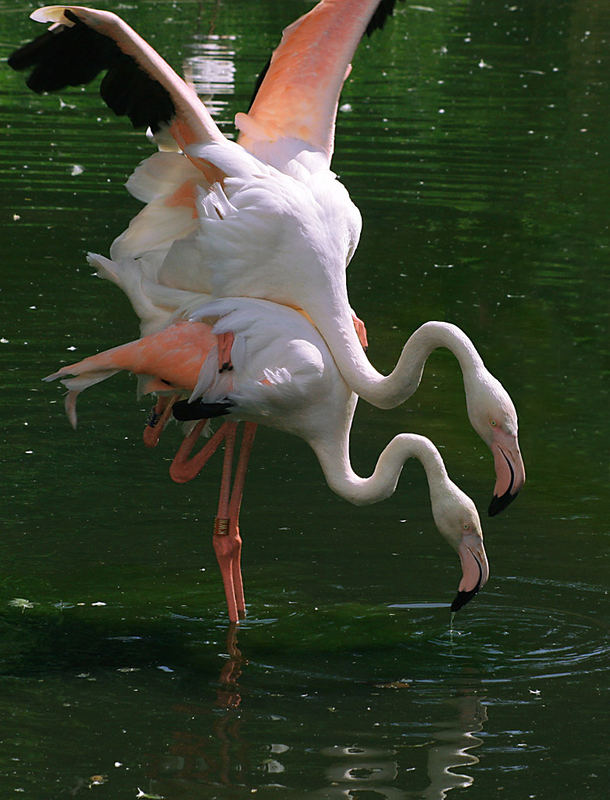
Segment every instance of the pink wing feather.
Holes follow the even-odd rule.
[[[256,149],[256,142],[264,140],[272,142],[287,138],[299,139],[324,152],[329,164],[333,153],[335,120],[340,92],[350,69],[350,63],[358,44],[379,4],[379,0],[323,0],[310,11],[285,29],[280,44],[273,53],[269,68],[248,113],[236,115],[236,123],[241,132],[239,143],[253,153]]]

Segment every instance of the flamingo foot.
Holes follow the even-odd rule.
[[[160,397],[154,407],[152,408],[143,433],[143,440],[145,445],[150,448],[156,447],[162,432],[168,420],[177,397],[177,395],[169,396],[164,396]]]

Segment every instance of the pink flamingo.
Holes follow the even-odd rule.
[[[61,379],[69,390],[65,403],[71,423],[76,426],[76,399],[79,392],[124,368],[144,377],[142,390],[162,393],[165,407],[148,443],[154,444],[171,408],[178,419],[203,418],[186,437],[176,455],[169,474],[180,483],[195,476],[224,438],[226,445],[218,510],[212,539],[222,575],[230,621],[235,622],[246,614],[240,563],[239,515],[246,470],[256,425],[260,423],[301,437],[313,448],[331,490],[355,505],[375,503],[394,494],[405,460],[413,456],[423,464],[428,480],[433,516],[438,530],[459,554],[463,573],[452,609],[460,609],[488,580],[489,570],[479,518],[473,502],[451,481],[436,447],[423,436],[400,433],[384,449],[371,476],[363,479],[352,470],[349,455],[349,437],[357,398],[343,380],[322,337],[305,317],[292,309],[261,300],[242,298],[225,298],[194,309],[189,320],[179,320],[158,332],[59,369],[45,380]],[[226,415],[227,419],[195,456],[190,454],[207,418]],[[218,336],[232,335],[232,371],[218,371]],[[240,420],[246,422],[233,488],[230,484],[236,424]]]
[[[384,409],[405,401],[416,389],[422,372],[414,377],[408,341],[391,375],[383,376],[368,362],[362,346],[366,339],[362,323],[355,317],[348,301],[345,270],[357,246],[361,227],[359,212],[330,168],[338,99],[357,45],[366,28],[378,23],[393,4],[370,0],[324,0],[286,29],[248,113],[236,115],[240,143],[226,140],[194,92],[141,37],[113,13],[74,6],[52,6],[33,12],[34,20],[53,23],[48,33],[13,53],[8,63],[16,69],[32,69],[27,85],[38,92],[89,82],[100,71],[107,72],[100,86],[103,98],[116,113],[128,115],[136,127],[150,126],[163,150],[140,164],[128,182],[128,189],[147,204],[111,246],[111,260],[90,256],[100,273],[126,290],[142,322],[142,334],[157,331],[166,326],[174,313],[183,314],[206,298],[229,296],[258,297],[303,310],[322,335],[346,384],[364,399]],[[496,379],[485,387],[484,398],[494,394],[493,414],[474,390],[489,374],[470,351],[454,350],[451,336],[440,343],[453,349],[463,370],[470,421],[492,450],[497,481],[489,513],[498,513],[515,498],[526,478],[519,447],[517,415],[510,397]],[[220,349],[230,351],[230,339]]]

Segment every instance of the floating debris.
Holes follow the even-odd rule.
[[[411,684],[409,682],[401,680],[384,683],[375,684],[375,688],[382,689],[404,689],[411,688]]]
[[[8,604],[9,606],[21,609],[23,614],[26,609],[30,609],[34,608],[34,603],[25,598],[15,598],[10,600]]]

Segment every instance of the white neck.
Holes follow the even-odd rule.
[[[383,376],[370,364],[358,342],[351,319],[343,320],[341,325],[328,326],[328,331],[322,323],[320,329],[345,381],[355,393],[376,407],[385,408],[395,407],[411,396],[419,386],[427,358],[434,349],[445,346],[456,356],[461,368],[467,393],[481,378],[486,371],[482,360],[471,341],[457,326],[442,322],[427,322],[415,331],[405,344],[394,370],[387,376]]]
[[[394,493],[405,462],[412,457],[417,458],[425,469],[432,501],[438,492],[446,491],[450,484],[444,463],[436,447],[426,438],[420,435],[402,433],[393,438],[380,455],[372,475],[367,478],[360,477],[353,471],[349,457],[349,436],[342,436],[340,441],[325,439],[310,443],[317,456],[329,487],[336,493],[345,499],[357,505],[371,504],[386,499]]]

